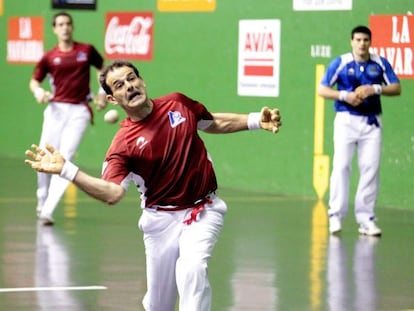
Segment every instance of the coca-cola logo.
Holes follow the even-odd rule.
[[[150,16],[126,13],[107,17],[107,25],[105,37],[105,53],[108,58],[123,58],[146,59],[150,59],[152,56],[152,32],[153,20],[152,13]]]

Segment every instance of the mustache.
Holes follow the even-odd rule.
[[[138,90],[136,90],[132,92],[128,95],[128,100],[130,100],[134,98],[135,96],[143,94]]]

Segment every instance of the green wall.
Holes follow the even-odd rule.
[[[154,53],[152,61],[137,63],[149,87],[149,94],[154,97],[173,91],[180,91],[202,102],[212,111],[246,112],[259,110],[263,105],[279,107],[282,113],[284,125],[278,135],[258,131],[219,136],[202,134],[214,160],[219,181],[222,187],[297,196],[316,197],[312,184],[314,123],[315,79],[315,68],[317,64],[327,65],[332,58],[311,57],[311,45],[330,45],[332,57],[349,50],[349,30],[358,24],[368,24],[369,14],[406,14],[409,9],[407,0],[354,1],[352,11],[297,12],[292,10],[292,0],[218,0],[215,12],[177,13],[157,12],[156,1],[122,0],[113,1],[99,0],[97,11],[71,10],[75,24],[75,38],[79,41],[92,42],[103,54],[104,21],[106,11],[153,11],[155,16],[154,41]],[[7,64],[6,57],[7,21],[10,16],[45,16],[46,50],[56,43],[50,25],[51,16],[58,11],[51,9],[50,0],[4,0],[3,14],[0,18],[0,74],[1,120],[0,127],[1,139],[0,156],[22,158],[23,166],[24,150],[39,139],[43,107],[36,104],[28,88],[33,65]],[[414,90],[412,80],[402,80],[403,95],[397,98],[383,98],[384,140],[379,205],[400,208],[414,208],[413,182],[414,136],[412,123]],[[239,97],[237,90],[238,23],[239,19],[281,19],[281,49],[280,94],[278,98],[250,97]],[[77,156],[77,163],[83,168],[90,171],[98,170],[116,127],[102,122],[103,112],[96,114],[96,124],[88,130]],[[326,101],[325,114],[324,153],[332,155],[332,125],[333,115],[332,102]],[[356,186],[357,170],[355,166],[352,186],[354,191]],[[97,83],[93,80],[93,89],[97,90]]]

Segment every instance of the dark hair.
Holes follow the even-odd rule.
[[[368,27],[364,26],[358,26],[354,28],[353,28],[351,32],[351,39],[353,39],[355,33],[362,33],[368,35],[370,40],[371,40],[372,35],[371,31]]]
[[[70,24],[74,25],[73,24],[73,20],[72,17],[69,13],[65,12],[58,12],[60,13],[56,13],[53,17],[52,22],[52,26],[55,27],[56,25],[56,19],[60,16],[65,16],[69,18],[70,20]]]
[[[121,60],[116,60],[107,66],[103,69],[100,75],[99,80],[101,86],[108,95],[112,95],[113,93],[110,87],[106,82],[106,79],[109,72],[115,69],[123,67],[128,67],[132,69],[137,76],[137,77],[141,78],[138,69],[131,63],[127,61]]]

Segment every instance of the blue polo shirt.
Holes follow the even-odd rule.
[[[343,90],[351,92],[361,85],[371,84],[391,84],[400,82],[387,59],[376,54],[370,54],[370,59],[365,62],[356,62],[352,53],[346,53],[332,60],[327,69],[324,76],[321,81],[321,84],[328,87],[332,87],[336,84],[339,91]],[[374,116],[382,113],[380,95],[375,95],[367,98],[361,104],[356,107],[350,105],[344,101],[336,100],[334,103],[335,111],[347,111],[352,114],[367,116]]]

